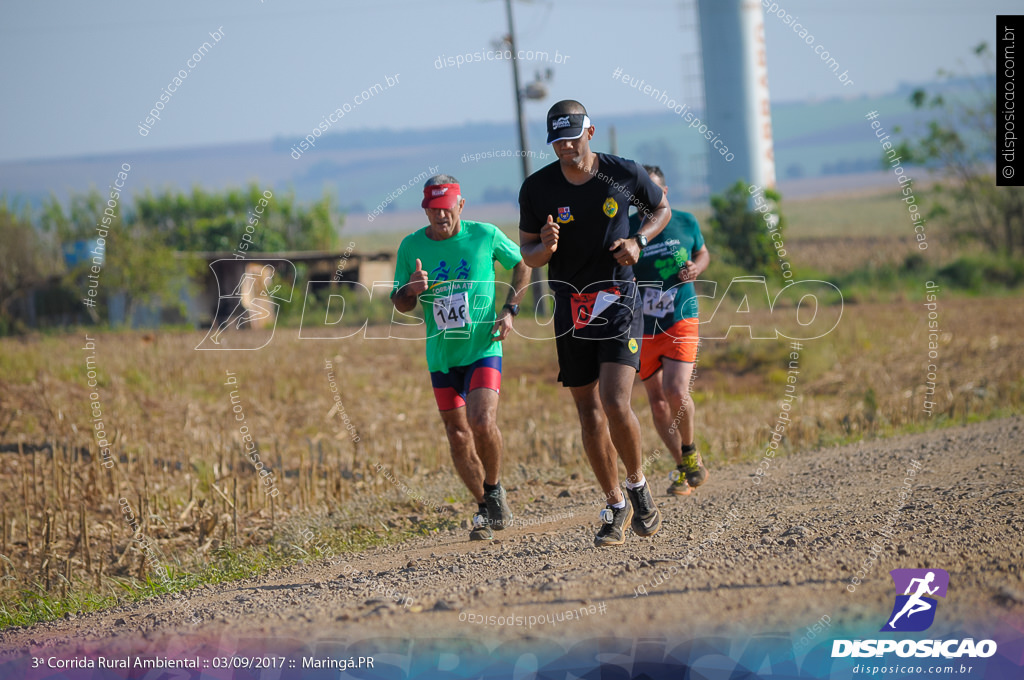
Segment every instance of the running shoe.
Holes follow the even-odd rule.
[[[679,468],[683,473],[689,486],[695,488],[703,484],[706,480],[708,476],[708,472],[703,462],[699,452],[695,451],[693,453],[683,456],[683,460]]]
[[[473,527],[470,533],[470,541],[493,540],[494,536],[488,516],[488,509],[486,504],[482,503],[478,505],[478,512],[474,516],[472,522]]]
[[[513,515],[507,503],[506,493],[504,488],[499,483],[496,489],[489,492],[485,492],[484,497],[490,522],[490,527],[496,530],[502,530],[513,525]]]
[[[654,501],[649,489],[649,485],[645,482],[643,486],[636,489],[626,489],[631,504],[635,509],[632,519],[631,527],[636,534],[642,537],[650,536],[656,533],[660,528],[661,521],[660,514],[654,503]]]
[[[667,490],[668,495],[683,496],[691,495],[691,488],[687,482],[685,475],[684,465],[680,465],[670,473],[670,477],[671,483]]]
[[[600,515],[603,523],[595,538],[595,546],[600,547],[619,545],[624,544],[624,528],[633,516],[632,506],[627,498],[624,508],[615,509],[612,505],[605,506]]]

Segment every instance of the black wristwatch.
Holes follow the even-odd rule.
[[[648,239],[642,232],[638,232],[633,238],[637,242],[638,246],[641,251],[648,245]]]
[[[518,304],[505,304],[502,309],[508,309],[511,315],[515,317],[519,314],[520,308]]]

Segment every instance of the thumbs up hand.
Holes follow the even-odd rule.
[[[553,253],[557,250],[557,245],[559,237],[559,225],[555,223],[551,215],[548,214],[547,221],[540,231],[541,240],[548,252]]]
[[[422,267],[421,259],[416,258],[416,270],[411,275],[409,281],[406,286],[406,290],[414,295],[418,296],[428,288],[428,273]]]

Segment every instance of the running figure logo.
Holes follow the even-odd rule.
[[[949,575],[944,569],[896,569],[891,572],[897,594],[892,612],[888,621],[881,631],[921,632],[930,627],[933,623],[937,607],[937,601],[933,596],[945,598],[948,589]]]
[[[441,260],[436,268],[433,269],[429,274],[429,279],[437,281],[447,281],[450,276],[450,268],[445,260]]]
[[[437,282],[448,281],[451,276],[451,267],[445,260],[441,260],[436,268],[430,271],[429,278]],[[471,266],[464,258],[460,258],[460,261],[455,271],[455,280],[464,280],[468,279],[471,268]]]
[[[255,350],[267,345],[272,339],[281,302],[290,302],[292,295],[292,285],[288,280],[295,281],[295,265],[288,260],[278,259],[263,260],[255,262],[241,262],[229,258],[209,263],[218,287],[218,312],[208,333],[195,350]],[[270,330],[269,335],[228,334],[232,340],[226,343],[226,332],[231,329],[239,331],[254,329]],[[241,267],[241,271],[225,270],[220,277],[216,265],[221,262],[229,262],[234,267]],[[274,278],[284,283],[274,284]]]

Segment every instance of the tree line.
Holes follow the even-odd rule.
[[[168,189],[158,193],[148,190],[127,200],[125,195],[111,218],[106,195],[95,189],[72,196],[63,202],[51,195],[37,211],[4,197],[0,205],[0,335],[25,330],[27,305],[32,305],[43,315],[85,312],[94,321],[99,321],[113,294],[124,296],[128,320],[139,304],[181,308],[183,287],[206,263],[181,254],[201,252],[238,252],[242,254],[291,250],[331,250],[339,248],[342,218],[329,194],[310,204],[299,204],[292,193],[273,193],[253,185],[213,192],[197,187],[188,192]],[[100,277],[95,308],[81,304],[84,283],[89,275]],[[101,264],[99,275],[93,269],[96,256]],[[79,262],[69,265],[76,250]]]

